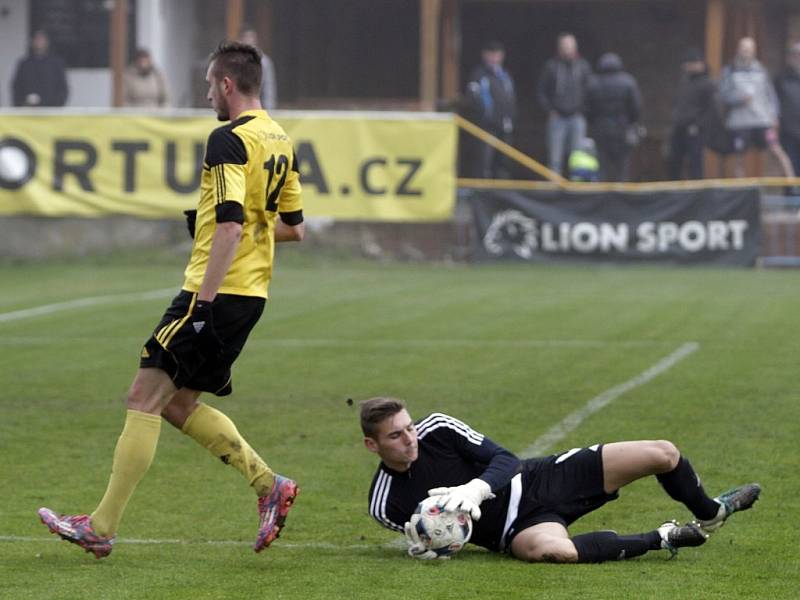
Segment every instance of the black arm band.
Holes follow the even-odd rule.
[[[218,223],[227,222],[236,222],[240,224],[244,224],[244,217],[243,206],[237,202],[233,201],[225,201],[215,206],[217,224]]]
[[[304,220],[302,209],[297,211],[287,212],[283,212],[279,213],[282,222],[290,226],[295,226],[301,224]]]

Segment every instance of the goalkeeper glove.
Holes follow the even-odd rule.
[[[427,491],[430,496],[442,496],[437,503],[441,508],[448,511],[462,510],[468,512],[474,520],[479,520],[481,516],[481,512],[479,506],[482,501],[495,497],[488,483],[478,478],[476,478],[465,484],[454,487],[446,487],[434,488]]]
[[[426,546],[417,533],[416,526],[421,516],[420,514],[412,514],[410,521],[405,523],[404,528],[406,540],[408,547],[408,553],[411,557],[423,560],[442,559],[448,559],[450,556],[440,556]]]

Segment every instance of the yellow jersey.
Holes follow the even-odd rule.
[[[274,234],[277,217],[290,226],[303,222],[299,171],[291,140],[280,126],[263,110],[249,110],[240,114],[236,120],[216,129],[209,135],[203,167],[192,254],[185,272],[184,290],[199,292],[206,269],[214,233],[218,222],[237,221],[243,225],[241,239],[232,263],[218,291],[222,293],[267,298],[274,257]]]

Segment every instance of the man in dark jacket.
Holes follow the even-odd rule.
[[[703,130],[704,121],[713,107],[716,86],[709,77],[708,70],[701,53],[694,48],[686,53],[682,62],[682,70],[683,74],[672,114],[672,123],[669,154],[669,178],[675,181],[682,178],[684,165],[687,166],[688,179],[703,179]]]
[[[64,62],[60,57],[49,54],[49,39],[45,31],[37,30],[32,36],[29,54],[18,62],[12,84],[13,106],[40,107],[62,106],[66,103],[68,92]]]
[[[628,73],[624,72],[621,58],[615,53],[606,53],[599,58],[597,65],[597,72],[588,83],[586,94],[586,106],[590,132],[596,143],[600,165],[601,181],[627,181],[629,177],[630,153],[635,142],[630,137],[632,129],[639,119],[641,111],[641,95],[635,79]]]
[[[780,105],[780,136],[781,144],[791,161],[795,174],[800,173],[800,43],[796,43],[788,50],[786,67],[776,79],[775,86]]]
[[[538,95],[539,103],[548,115],[547,130],[548,162],[549,168],[561,175],[564,158],[577,148],[586,133],[586,122],[583,114],[585,89],[591,74],[591,69],[587,61],[580,57],[575,37],[569,33],[563,33],[558,36],[557,49],[557,56],[548,60],[539,79],[538,86]]]
[[[466,95],[468,115],[484,130],[507,143],[511,143],[517,109],[517,103],[514,83],[508,72],[504,68],[505,51],[501,42],[493,41],[486,44],[481,53],[482,61],[472,72],[468,82]],[[492,145],[481,142],[474,149],[473,165],[470,175],[485,178],[500,178],[508,176],[504,158]]]

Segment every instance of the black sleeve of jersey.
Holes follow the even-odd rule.
[[[465,440],[459,446],[459,452],[468,458],[488,465],[479,478],[487,482],[493,492],[509,484],[512,478],[519,472],[521,465],[520,460],[512,453],[485,436],[479,447]]]
[[[294,226],[298,225],[304,221],[303,213],[301,209],[297,211],[287,212],[280,212],[280,217],[282,222],[290,226]]]
[[[215,206],[216,216],[216,223],[231,222],[236,222],[240,224],[244,224],[244,217],[243,206],[237,202],[233,201],[225,201]]]
[[[510,480],[520,471],[521,464],[518,458],[512,453],[494,442],[484,435],[472,429],[465,423],[459,422],[461,426],[449,430],[453,437],[456,451],[463,457],[471,462],[486,465],[485,469],[479,478],[487,482],[493,491],[497,490],[509,484]],[[479,439],[481,444],[476,443]]]
[[[428,436],[444,447],[450,448],[458,454],[466,461],[483,471],[477,476],[488,483],[493,491],[504,488],[519,471],[521,463],[515,455],[458,419],[442,413],[433,413],[417,423],[418,434],[423,437]]]
[[[205,164],[210,167],[221,164],[247,164],[247,152],[243,141],[227,127],[220,127],[212,132],[209,136],[206,147]]]

